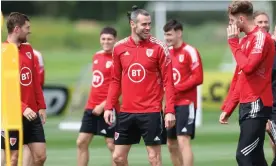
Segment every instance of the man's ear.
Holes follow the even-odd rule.
[[[130,25],[133,29],[134,28],[136,27],[136,23],[132,20],[130,21]]]
[[[182,31],[181,30],[177,30],[176,33],[177,37],[181,38],[182,36]]]
[[[15,26],[14,30],[13,31],[13,32],[17,32],[21,29],[20,28],[19,26]]]

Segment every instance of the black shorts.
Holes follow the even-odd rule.
[[[9,131],[9,138],[10,150],[18,150],[19,146],[19,142],[18,137],[19,134],[18,131]],[[1,149],[3,149],[4,151],[5,147],[5,137],[3,129],[1,132]]]
[[[24,117],[23,118],[23,143],[26,144],[38,142],[46,143],[45,136],[43,127],[39,114],[37,114],[37,118],[32,121],[30,121]],[[11,131],[9,132],[10,136],[10,140],[9,140],[11,147],[10,145],[11,150],[18,150],[19,134],[19,132],[17,131]],[[5,149],[4,134],[4,133],[2,130],[1,137],[1,149]]]
[[[94,115],[92,112],[92,110],[85,110],[83,115],[82,122],[79,133],[90,133],[90,134],[103,136],[109,138],[113,138],[114,136],[114,128],[110,128],[108,124],[106,123],[104,119],[103,114],[99,116]]]
[[[176,125],[172,128],[167,130],[167,137],[170,139],[175,139],[180,135],[187,135],[191,137],[191,139],[194,139],[195,135],[195,124],[196,112],[193,104],[189,104],[191,105],[187,105],[175,106],[176,116]]]
[[[142,135],[144,142],[146,146],[160,145],[164,142],[162,141],[163,125],[163,117],[161,112],[149,113],[129,113],[121,112],[117,115],[117,119],[114,138],[116,146],[117,145],[124,145],[139,144]]]

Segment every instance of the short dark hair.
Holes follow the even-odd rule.
[[[127,16],[129,20],[129,22],[132,21],[137,22],[137,16],[140,14],[146,16],[150,16],[149,12],[143,9],[138,8],[135,4],[133,7],[132,5],[132,11],[128,11],[127,14]]]
[[[7,29],[9,34],[13,32],[14,28],[17,26],[22,27],[25,23],[26,21],[30,21],[27,15],[17,12],[14,12],[10,13],[10,14],[7,19]]]
[[[239,14],[243,14],[250,17],[253,16],[253,6],[252,2],[251,2],[247,0],[236,0],[234,1],[229,5],[228,10],[228,14],[235,15]]]
[[[175,31],[179,30],[183,31],[183,27],[181,23],[178,21],[174,19],[169,20],[166,24],[165,24],[163,28],[164,32],[167,32],[171,30],[175,30]]]
[[[100,35],[105,34],[109,34],[114,36],[115,39],[117,36],[117,30],[116,32],[115,28],[111,27],[105,27],[101,30]]]
[[[255,11],[253,14],[253,19],[254,19],[260,15],[265,15],[265,16],[269,17],[267,13],[263,11]]]

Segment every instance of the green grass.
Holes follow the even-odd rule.
[[[235,159],[235,152],[237,144],[239,129],[236,119],[237,115],[234,113],[229,125],[224,126],[219,124],[218,121],[219,112],[209,112],[207,109],[204,113],[203,126],[196,129],[196,138],[192,143],[195,159],[195,166],[230,166],[237,165]],[[45,131],[47,139],[47,159],[46,166],[76,166],[76,144],[75,144],[78,133],[78,131],[59,131],[58,126],[60,119],[54,118],[48,120],[47,124],[45,126]],[[90,151],[90,161],[89,165],[100,166],[110,166],[110,155],[104,143],[104,139],[101,137],[95,137],[89,149]],[[136,145],[131,148],[129,159],[130,166],[140,166],[149,165],[147,161],[147,155],[143,141],[140,145]],[[162,150],[163,166],[170,166],[171,164],[167,147],[163,145]],[[272,152],[269,146],[268,139],[265,140],[265,151],[268,162],[270,163],[272,159]]]

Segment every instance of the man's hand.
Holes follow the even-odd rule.
[[[104,110],[104,106],[98,105],[93,109],[92,113],[97,116],[98,116],[102,114]]]
[[[40,109],[39,111],[39,115],[41,119],[42,123],[43,124],[47,123],[46,122],[47,117],[46,110],[44,109]]]
[[[171,113],[167,113],[165,116],[165,127],[169,129],[170,128],[174,127],[176,120],[175,115]]]
[[[229,114],[228,116],[227,112],[222,112],[220,116],[219,121],[221,124],[228,124]]]
[[[29,107],[25,109],[23,113],[24,118],[25,117],[30,121],[35,120],[33,119],[37,118],[37,114],[30,108]]]
[[[111,110],[106,110],[104,113],[104,117],[105,121],[108,125],[112,125],[113,121],[114,121],[113,116],[113,111]]]
[[[237,29],[237,25],[233,24],[235,25],[229,25],[227,29],[227,33],[228,39],[235,38],[239,38],[240,31],[238,27]]]
[[[271,131],[271,121],[269,119],[266,124],[266,131],[269,132]]]

